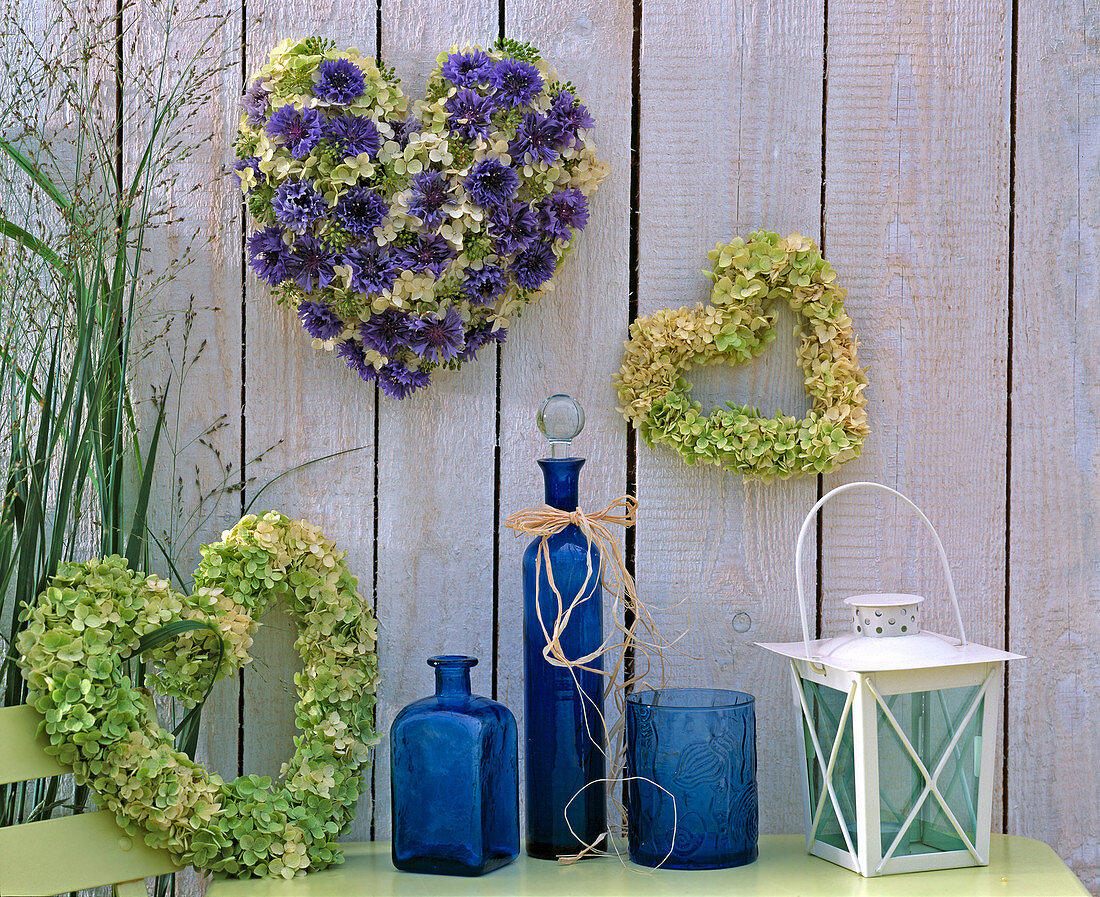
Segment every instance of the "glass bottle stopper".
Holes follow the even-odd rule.
[[[583,409],[579,402],[569,395],[555,394],[545,399],[539,409],[537,416],[538,427],[551,444],[551,458],[558,459],[570,457],[570,448],[572,440],[582,431],[585,419]]]

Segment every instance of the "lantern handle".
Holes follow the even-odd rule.
[[[833,489],[816,502],[805,518],[800,530],[796,547],[796,581],[803,636],[807,658],[816,656],[811,652],[807,607],[802,576],[802,553],[805,536],[819,509],[832,498],[842,493],[858,487],[871,487],[890,493],[911,507],[924,523],[931,534],[939,554],[946,580],[949,595],[953,605],[960,638],[960,647],[967,644],[964,628],[952,576],[943,544],[934,527],[927,517],[913,501],[893,488],[874,482],[859,481],[844,484]]]

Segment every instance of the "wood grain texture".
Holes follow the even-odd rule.
[[[496,438],[496,373],[492,351],[485,351],[479,361],[457,372],[436,371],[430,388],[401,401],[381,398],[379,408],[377,590],[382,681],[378,723],[384,732],[404,705],[434,692],[434,677],[425,659],[439,653],[465,654],[480,658],[472,676],[474,693],[489,694],[492,665],[494,450]],[[411,100],[421,95],[439,53],[457,44],[490,45],[497,37],[497,4],[491,0],[473,0],[444,4],[421,0],[383,0],[382,56],[385,63],[394,66]],[[390,837],[389,741],[385,740],[377,752],[375,771],[375,833],[378,838]]]
[[[575,442],[577,455],[587,458],[581,477],[580,506],[585,511],[598,511],[626,491],[626,443],[624,422],[615,410],[610,376],[618,367],[622,336],[629,321],[630,135],[633,13],[628,4],[553,1],[507,3],[505,25],[507,36],[535,44],[564,80],[572,81],[597,122],[593,136],[601,158],[612,171],[593,197],[587,228],[576,237],[575,250],[553,282],[556,287],[514,322],[503,354],[501,388],[501,440],[498,698],[514,712],[522,734],[524,725],[522,554],[529,540],[516,538],[502,523],[509,513],[543,503],[543,477],[534,459],[548,456],[548,445],[534,422],[538,407],[546,396],[562,392],[578,398],[586,412],[585,429]],[[605,635],[611,632],[612,601],[605,595]],[[526,746],[520,737],[521,769]],[[607,702],[608,725],[615,724]],[[525,803],[526,789],[521,787],[521,802]]]
[[[845,481],[869,478],[899,489],[919,505],[939,531],[950,560],[968,637],[984,644],[1004,643],[1008,194],[1009,137],[1008,6],[918,2],[876,6],[837,0],[829,4],[829,57],[826,120],[826,250],[849,292],[848,305],[861,340],[861,361],[870,367],[869,420],[872,431],[861,458],[825,480],[826,489]],[[824,635],[847,631],[850,615],[841,598],[866,591],[915,592],[929,597],[923,626],[933,631],[954,632],[942,574],[928,536],[915,516],[872,496],[842,498],[824,510],[822,562]]]
[[[181,140],[197,149],[153,180],[150,201],[164,204],[168,212],[147,235],[148,250],[141,262],[149,278],[163,277],[188,252],[191,262],[159,290],[142,313],[140,341],[152,339],[134,381],[138,415],[148,435],[155,417],[154,390],[164,396],[165,425],[158,455],[155,496],[149,507],[149,526],[170,555],[186,589],[200,558],[200,544],[214,541],[238,518],[239,495],[229,489],[239,480],[240,413],[241,267],[238,205],[228,173],[234,158],[232,143],[237,114],[240,15],[227,14],[221,28],[196,0],[186,0],[173,10],[169,42],[165,45],[166,5],[134,5],[122,67],[130,88],[124,92],[124,179],[132,178],[149,133],[159,60],[165,58],[168,84],[182,77],[193,56],[196,71],[213,71],[206,94],[181,113]],[[205,706],[196,758],[212,772],[230,779],[237,775],[239,715],[236,677],[217,684]],[[202,892],[202,880],[190,867],[176,875],[179,897]],[[150,546],[150,570],[166,576],[170,570],[160,548]]]
[[[796,0],[768,8],[737,0],[709,0],[693,5],[645,4],[642,34],[639,313],[708,301],[710,282],[701,275],[709,248],[760,227],[815,236],[820,219],[820,123],[824,10],[820,2]],[[669,684],[733,687],[756,695],[761,832],[788,832],[800,817],[795,720],[786,668],[753,644],[794,638],[799,626],[793,579],[794,538],[803,512],[815,500],[816,482],[811,478],[766,485],[744,485],[739,475],[712,467],[686,467],[675,454],[637,446],[638,496],[642,510],[637,536],[637,577],[640,593],[660,608],[688,602],[658,617],[666,636],[688,632],[670,666]],[[754,365],[692,372],[698,400],[711,407],[727,400],[801,414],[808,405],[794,353],[793,316],[781,318],[778,341]]]
[[[243,394],[248,485],[244,494],[250,502],[257,489],[273,477],[307,461],[357,447],[361,450],[320,462],[282,477],[260,496],[253,512],[274,508],[294,518],[308,519],[345,552],[348,569],[358,578],[360,594],[372,601],[374,521],[374,389],[360,380],[335,357],[314,349],[290,308],[277,307],[267,287],[247,273],[245,313],[246,375]],[[286,613],[276,610],[267,615],[253,650],[254,661],[245,671],[244,771],[275,776],[293,752],[295,690],[292,677],[302,666],[292,644],[297,634]],[[348,16],[345,8],[332,2],[286,4],[275,0],[249,0],[246,40],[248,76],[263,64],[270,49],[287,37],[326,36],[373,56],[376,43],[375,15]],[[361,840],[370,836],[371,802],[368,787],[348,837]]]
[[[1012,666],[1009,675],[1008,830],[1049,841],[1094,893],[1100,893],[1100,789],[1096,786],[1100,759],[1100,719],[1093,708],[1100,686],[1100,554],[1096,540],[1100,510],[1100,364],[1094,348],[1100,322],[1100,12],[1086,3],[1049,2],[1020,5],[1017,45],[1017,76],[1011,480],[1009,645],[1029,658]]]

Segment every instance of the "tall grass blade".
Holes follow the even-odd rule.
[[[153,484],[154,464],[146,464],[138,492],[125,555],[132,569],[136,569],[143,566],[148,555],[148,539],[147,512]],[[157,409],[155,422],[148,452],[151,457],[155,457],[158,450],[164,419],[163,403]]]

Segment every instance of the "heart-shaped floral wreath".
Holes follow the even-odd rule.
[[[506,339],[508,320],[547,289],[575,234],[588,222],[588,200],[607,172],[588,136],[594,121],[568,82],[562,82],[532,46],[504,40],[489,52],[473,46],[441,54],[423,99],[415,101],[410,115],[396,76],[353,50],[340,51],[329,41],[313,38],[280,43],[247,89],[236,145],[238,175],[256,228],[248,240],[250,265],[274,289],[279,302],[293,306],[316,346],[334,352],[366,382],[377,382],[385,395],[400,399],[428,385],[433,368],[459,368],[486,345]]]
[[[377,742],[372,717],[378,680],[375,620],[336,548],[313,526],[270,511],[261,517],[246,516],[217,543],[204,547],[192,595],[181,595],[158,577],[130,570],[121,556],[62,566],[35,604],[23,612],[28,624],[18,639],[19,663],[28,685],[28,702],[43,714],[49,752],[74,770],[76,780],[91,787],[101,808],[110,809],[130,836],[142,834],[149,845],[168,850],[180,863],[241,877],[252,875],[289,877],[342,861],[336,839],[348,829],[363,789],[370,746]],[[285,604],[300,631],[295,646],[303,660],[303,671],[295,676],[299,696],[294,756],[284,766],[280,782],[248,774],[226,783],[174,748],[172,737],[158,722],[150,691],[136,688],[126,670],[126,659],[137,654],[152,665],[150,681],[162,693],[194,705],[212,678],[222,678],[246,662],[257,618],[279,600]],[[178,638],[147,647],[147,638],[166,624],[177,626]],[[205,639],[199,625],[220,635],[224,651],[212,653]]]
[[[823,473],[859,455],[868,430],[863,392],[868,382],[855,351],[858,343],[844,305],[845,290],[836,284],[836,273],[811,240],[796,233],[784,238],[770,231],[756,231],[746,240],[738,238],[707,253],[714,266],[707,274],[714,282],[710,305],[676,309],[666,308],[632,323],[621,370],[614,378],[624,414],[651,447],[662,442],[677,451],[687,463],[708,462],[765,480],[805,473]],[[744,364],[760,354],[774,338],[776,319],[770,307],[778,300],[787,303],[801,318],[798,359],[813,406],[802,420],[780,413],[769,419],[750,407],[731,404],[704,415],[700,404],[692,400],[684,375],[694,364]]]

